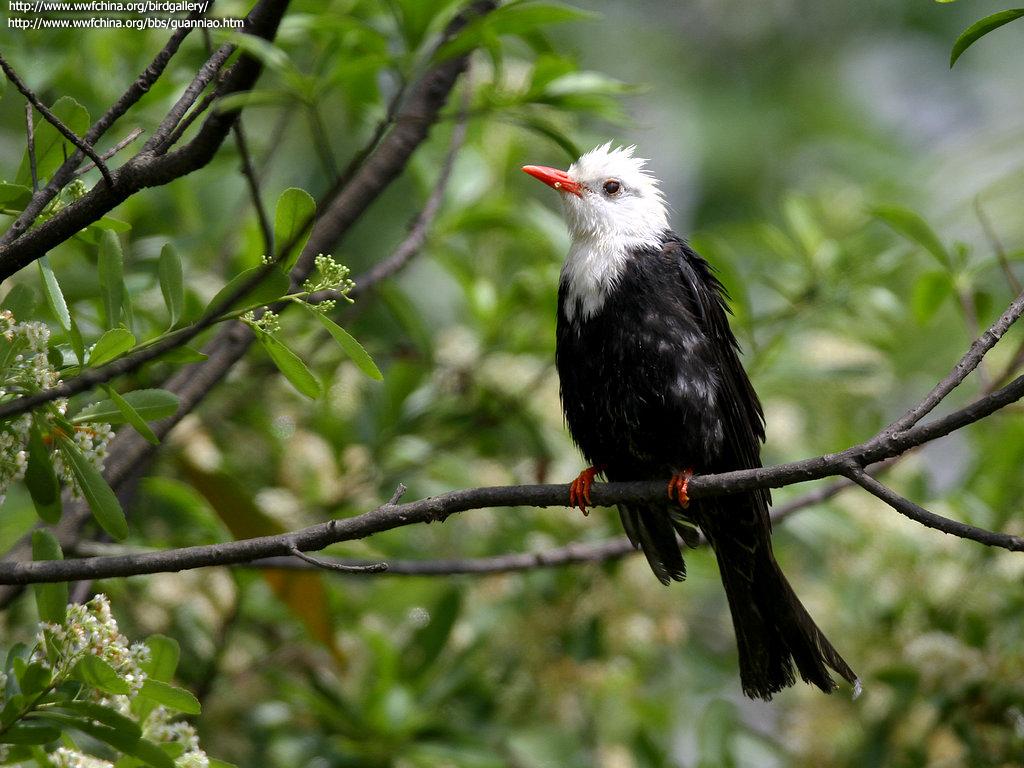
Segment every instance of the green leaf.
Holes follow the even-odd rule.
[[[25,476],[25,483],[40,518],[45,522],[52,524],[59,522],[62,513],[59,483],[52,462],[50,448],[46,446],[41,430],[34,421],[29,431],[28,460]]]
[[[27,697],[34,697],[44,692],[50,685],[53,679],[52,670],[48,667],[39,662],[31,662],[20,676],[19,680],[22,693]]]
[[[141,760],[147,765],[153,768],[178,768],[173,758],[158,745],[153,742],[143,738],[139,740],[130,750],[123,750],[128,754]]]
[[[1024,16],[1024,9],[1009,9],[992,14],[977,21],[962,32],[955,41],[951,51],[950,68],[954,66],[959,57],[977,40],[998,28],[1012,21]]]
[[[23,723],[14,724],[0,736],[0,743],[26,745],[42,745],[57,740],[61,734],[60,730],[50,725],[38,723]]]
[[[131,404],[112,387],[108,387],[107,391],[110,397],[111,402],[117,407],[126,422],[132,426],[146,441],[154,445],[158,445],[160,441],[140,414],[133,408]]]
[[[110,664],[101,658],[92,654],[85,654],[73,668],[73,676],[78,680],[93,688],[109,694],[127,694],[131,691],[129,684],[121,678]]]
[[[116,328],[121,323],[122,300],[126,293],[123,275],[123,266],[124,254],[118,237],[113,231],[105,230],[100,237],[98,261],[98,270],[99,282],[103,304],[106,315],[106,327],[110,329]]]
[[[358,341],[340,326],[322,313],[310,307],[312,311],[342,349],[361,371],[373,380],[383,381],[383,375],[370,356]]]
[[[453,39],[439,48],[435,57],[439,61],[462,55],[481,45],[489,36],[513,34],[518,35],[528,34],[542,27],[595,17],[591,14],[562,4],[538,2],[525,2],[521,0],[503,6],[486,15],[473,20]]]
[[[33,588],[40,620],[56,624],[62,624],[65,618],[68,601],[68,587],[66,582],[33,584]],[[60,545],[53,533],[46,529],[38,529],[32,532],[32,561],[63,560],[63,555]]]
[[[108,216],[104,216],[98,221],[75,233],[74,238],[92,246],[98,246],[105,231],[120,232],[128,232],[132,229],[131,224]]]
[[[0,304],[0,308],[11,311],[16,319],[21,320],[29,318],[36,308],[38,301],[35,292],[30,286],[20,283],[13,286]]]
[[[62,292],[49,262],[48,257],[44,255],[37,260],[42,279],[44,291],[48,304],[56,319],[64,330],[69,330],[71,323],[70,314]]]
[[[231,33],[225,36],[226,40],[234,45],[241,51],[258,61],[267,68],[282,74],[295,70],[295,66],[285,51],[270,41],[252,35],[239,33]]]
[[[289,272],[296,262],[309,237],[316,209],[315,201],[310,194],[299,188],[292,187],[285,190],[278,199],[275,210],[274,229],[274,255],[279,258],[278,264],[282,271]]]
[[[172,638],[157,633],[148,637],[145,642],[150,650],[149,660],[141,664],[142,669],[147,673],[148,679],[163,682],[169,682],[172,678],[179,662],[180,652],[179,644]]]
[[[176,251],[171,244],[167,243],[162,248],[158,263],[158,274],[161,291],[170,316],[170,327],[174,326],[182,315],[184,304],[184,285],[182,263]]]
[[[75,443],[67,436],[61,435],[59,439],[63,458],[74,476],[98,524],[116,540],[123,540],[128,534],[127,520],[116,496],[99,471],[82,453]]]
[[[223,313],[239,309],[257,307],[272,303],[287,294],[290,284],[288,275],[277,269],[269,269],[265,266],[259,266],[244,271],[227,283],[211,300],[204,311],[204,318],[210,317],[214,312]],[[230,307],[221,306],[229,297],[262,274],[263,276],[255,286],[251,286],[247,293],[234,301]]]
[[[555,125],[542,119],[529,116],[517,118],[516,122],[531,131],[550,140],[562,149],[571,162],[575,162],[582,154],[577,144]]]
[[[458,588],[447,589],[429,613],[429,621],[413,633],[401,657],[401,662],[406,674],[415,677],[429,670],[446,645],[461,610],[461,594]]]
[[[183,345],[161,355],[160,359],[165,362],[181,364],[187,364],[201,362],[207,360],[209,356],[191,347]]]
[[[262,331],[256,331],[257,339],[276,366],[297,391],[313,399],[319,398],[322,393],[321,384],[299,357],[279,340]]]
[[[924,325],[934,316],[946,298],[952,295],[954,287],[952,277],[948,272],[936,271],[923,274],[916,282],[913,288],[911,303],[912,312],[916,321],[920,324]]]
[[[911,210],[895,205],[882,205],[872,209],[872,214],[883,221],[900,234],[925,248],[944,267],[950,270],[952,262],[949,254],[935,233],[923,218]]]
[[[74,716],[50,710],[32,712],[34,717],[55,722],[62,726],[75,729],[111,746],[127,755],[135,757],[154,768],[175,768],[175,761],[158,746],[152,742],[138,737],[135,729],[124,729],[94,722],[90,719]]]
[[[125,328],[114,328],[107,331],[99,338],[89,354],[88,364],[93,367],[98,367],[119,357],[134,347],[136,343],[135,336]]]
[[[188,691],[168,683],[148,678],[144,683],[138,695],[149,699],[170,709],[187,714],[198,715],[201,711],[201,705],[194,695]]]
[[[225,761],[214,758],[208,758],[208,768],[238,768],[233,764],[229,763]]]
[[[6,208],[12,210],[22,210],[26,207],[32,196],[32,191],[30,187],[25,185],[20,184],[0,183],[0,207]]]
[[[80,366],[84,366],[86,357],[85,346],[84,341],[76,321],[72,317],[69,332],[70,343],[76,358]]]
[[[219,98],[215,101],[213,109],[218,113],[225,113],[257,106],[274,106],[294,104],[296,97],[287,91],[270,89],[259,89],[255,90],[235,92]]]
[[[65,158],[76,152],[78,149],[37,112],[34,121],[35,151],[37,176],[41,187],[63,163]],[[91,123],[89,114],[85,107],[71,97],[63,96],[55,102],[50,109],[70,130],[80,137],[84,136]],[[31,185],[31,171],[26,151],[15,180],[18,184]]]
[[[69,701],[60,702],[54,705],[55,709],[95,721],[119,731],[127,738],[137,739],[141,737],[141,728],[136,722],[113,709],[96,703],[81,701]]]
[[[174,393],[161,389],[141,389],[126,393],[120,397],[145,421],[154,421],[169,417],[177,411],[180,399]],[[106,399],[86,406],[70,420],[75,424],[91,422],[118,424],[128,422],[123,412],[112,400]]]

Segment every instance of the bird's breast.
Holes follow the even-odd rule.
[[[722,426],[713,416],[718,397],[720,378],[706,351],[708,340],[688,315],[669,301],[646,295],[632,276],[624,273],[619,283],[610,290],[599,308],[587,316],[566,310],[573,294],[564,283],[560,292],[556,361],[560,379],[563,407],[569,429],[586,456],[594,463],[629,465],[636,476],[649,469],[657,477],[668,466],[676,468],[696,463],[694,455],[716,450],[722,439]]]

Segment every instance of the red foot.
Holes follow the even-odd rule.
[[[692,468],[688,468],[673,475],[668,483],[667,490],[668,496],[670,500],[676,500],[682,508],[687,508],[689,504],[688,487],[689,481],[694,473]]]
[[[591,487],[595,476],[604,470],[604,465],[592,466],[582,471],[570,485],[569,502],[569,506],[573,508],[578,507],[585,517],[589,514],[587,507],[592,505],[590,493]]]

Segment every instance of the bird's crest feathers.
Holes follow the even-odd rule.
[[[612,147],[612,142],[608,141],[584,154],[569,167],[569,175],[582,180],[586,180],[599,177],[614,177],[641,184],[661,201],[665,200],[659,187],[660,182],[646,166],[648,159],[635,156],[636,145]]]
[[[614,147],[608,141],[580,157],[566,172],[581,187],[582,193],[560,195],[573,243],[562,270],[562,281],[568,286],[568,300],[565,310],[569,319],[575,319],[578,306],[582,309],[582,318],[587,318],[602,306],[608,293],[617,283],[632,253],[641,249],[658,248],[668,228],[668,211],[658,180],[646,167],[647,160],[635,156],[636,146]],[[611,188],[607,187],[608,181],[617,183]]]

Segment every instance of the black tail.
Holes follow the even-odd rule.
[[[726,538],[717,540],[714,547],[731,612],[738,646],[742,688],[747,696],[769,700],[778,692],[795,683],[794,664],[802,679],[829,694],[837,687],[827,668],[831,669],[860,690],[857,676],[816,625],[792,589],[770,551],[760,552],[744,548],[737,542]]]
[[[795,682],[794,664],[802,679],[829,694],[838,687],[829,673],[828,667],[859,689],[859,679],[817,626],[797,597],[775,560],[772,552],[766,502],[751,493],[748,514],[741,514],[744,497],[733,497],[730,504],[720,507],[710,500],[692,504],[687,516],[693,515],[714,549],[731,612],[738,646],[742,688],[747,697],[767,699]],[[644,553],[654,572],[663,583],[684,578],[686,569],[675,533],[692,545],[693,531],[679,515],[679,508],[620,506],[620,516],[628,536]]]

